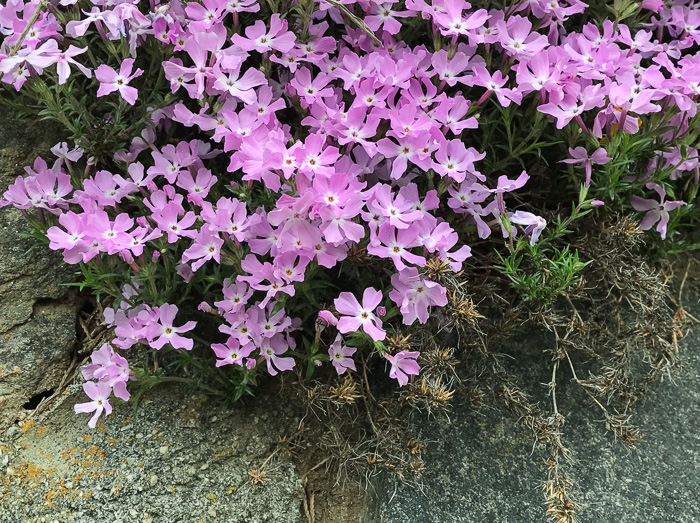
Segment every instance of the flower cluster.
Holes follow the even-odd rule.
[[[428,323],[431,308],[447,305],[446,289],[422,271],[428,260],[437,260],[458,273],[471,254],[471,230],[483,241],[495,231],[513,239],[520,224],[533,245],[548,225],[542,216],[513,208],[509,194],[526,187],[533,173],[481,171],[487,152],[473,147],[482,114],[492,107],[502,112],[528,104],[536,108],[537,119],[551,119],[551,130],[568,128],[578,142],[563,161],[582,168],[585,187],[597,183],[594,168],[620,163],[617,136],[641,134],[651,118],[662,142],[645,172],[628,176],[660,194],[661,203],[632,195],[633,208],[647,212],[641,228],[654,226],[665,237],[669,212],[685,202],[664,200],[666,191],[653,179],[659,168],[672,171],[671,180],[698,173],[697,151],[675,140],[681,134],[695,132],[700,73],[700,10],[690,2],[642,2],[646,23],[636,26],[609,20],[576,28],[567,21],[588,7],[580,0],[519,2],[511,9],[479,9],[464,0],[406,0],[402,2],[342,2],[367,28],[346,27],[341,9],[321,1],[288,13],[271,13],[255,0],[186,2],[94,1],[89,12],[66,0],[44,11],[39,0],[17,0],[0,7],[0,31],[6,36],[0,52],[0,79],[19,92],[45,81],[58,91],[78,81],[108,105],[111,118],[142,110],[140,133],[101,166],[88,157],[83,171],[76,169],[91,144],[72,149],[60,143],[52,168],[40,159],[6,191],[0,204],[36,210],[52,249],[61,251],[67,264],[103,264],[109,260],[128,268],[105,318],[116,333],[111,346],[124,351],[138,343],[154,348],[193,349],[191,333],[202,322],[179,318],[178,288],[206,288],[196,307],[216,324],[221,339],[207,332],[218,366],[235,365],[243,372],[257,372],[263,360],[270,375],[293,369],[300,355],[295,350],[310,315],[296,316],[316,280],[344,282],[344,262],[358,250],[383,267],[387,276],[367,275],[326,297],[340,317],[326,311],[320,316],[337,329],[326,358],[339,374],[355,369],[354,348],[344,344],[343,335],[363,332],[381,349],[392,321],[383,322],[379,310],[395,309],[403,324]],[[108,393],[127,400],[128,364],[106,344],[84,370],[91,403],[75,406],[81,412],[109,413]],[[419,372],[417,351],[383,353],[400,385]],[[401,37],[408,27],[432,37],[432,46],[407,44]],[[155,109],[143,101],[158,90],[167,92],[167,103]]]

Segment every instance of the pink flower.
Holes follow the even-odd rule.
[[[253,68],[247,69],[240,77],[240,69],[237,68],[227,74],[219,73],[214,84],[214,88],[219,90],[226,91],[243,102],[248,105],[253,104],[256,100],[256,95],[253,88],[257,86],[266,85],[267,81],[263,73]],[[197,5],[193,3],[189,5]]]
[[[319,319],[320,319],[331,325],[336,326],[338,322],[338,320],[332,312],[328,310],[321,310],[318,314]]]
[[[248,224],[246,204],[236,199],[229,199],[221,197],[217,202],[215,211],[211,203],[207,201],[202,202],[202,209],[200,213],[201,218],[207,223],[221,232],[226,233],[240,242],[245,240]]]
[[[191,266],[192,271],[195,272],[205,263],[212,259],[220,264],[221,248],[224,242],[219,236],[216,230],[209,226],[203,226],[195,238],[193,245],[183,252],[182,259],[183,264],[196,260]]]
[[[473,85],[484,86],[487,90],[474,105],[481,105],[489,97],[491,93],[495,93],[500,104],[504,107],[510,106],[511,101],[519,105],[522,100],[522,93],[514,89],[503,88],[509,77],[504,77],[501,71],[497,71],[492,75],[488,72],[486,68],[482,66],[478,66],[474,68],[475,75],[472,80]]]
[[[462,11],[472,6],[464,0],[446,0],[442,3],[443,7],[440,12],[434,11],[433,18],[435,22],[441,29],[441,33],[446,36],[456,36],[466,34],[471,30],[483,26],[490,16],[484,8],[470,14],[465,20],[462,15]]]
[[[664,0],[643,0],[641,4],[641,8],[650,10],[656,13],[658,13],[666,8]]]
[[[87,51],[87,47],[83,48],[79,48],[69,44],[68,50],[62,51],[56,50],[54,55],[57,60],[56,64],[58,80],[59,86],[65,83],[70,75],[70,68],[69,64],[73,64],[75,66],[88,78],[92,78],[92,72],[87,68],[72,58]]]
[[[351,356],[358,350],[355,348],[342,345],[342,338],[340,334],[338,334],[334,342],[328,350],[329,357],[332,364],[339,375],[342,375],[347,369],[356,370],[355,364]]]
[[[60,169],[65,162],[68,166],[70,170],[71,167],[71,162],[76,162],[83,156],[84,150],[76,145],[72,150],[69,150],[68,144],[65,142],[59,142],[52,147],[51,152],[58,158],[51,169]]]
[[[430,137],[429,132],[424,132],[419,134],[407,136],[400,138],[397,143],[388,138],[382,138],[377,143],[377,151],[387,158],[393,158],[392,164],[391,175],[391,179],[398,179],[407,171],[409,159],[414,164],[420,167],[427,167],[430,163],[430,156],[424,150]]]
[[[114,352],[109,344],[105,343],[101,348],[91,354],[91,364],[83,366],[81,369],[83,375],[86,380],[98,379],[102,383],[107,383],[115,396],[127,402],[130,396],[125,384],[133,378],[130,373],[129,365],[127,360]]]
[[[507,22],[499,21],[497,23],[499,41],[508,54],[516,57],[520,60],[532,57],[540,52],[549,45],[548,41],[546,36],[532,31],[532,24],[529,19],[516,15],[509,18]]]
[[[665,189],[660,185],[656,183],[648,183],[646,187],[657,192],[660,198],[660,203],[652,199],[644,199],[635,195],[632,196],[631,201],[633,208],[639,211],[647,211],[639,226],[643,230],[649,230],[652,226],[658,222],[656,229],[660,234],[662,239],[666,239],[667,230],[667,226],[670,219],[669,212],[682,205],[686,205],[685,201],[665,201],[666,193]]]
[[[571,158],[562,160],[559,162],[570,164],[581,164],[585,171],[585,187],[589,186],[592,172],[592,164],[603,165],[611,161],[604,148],[599,148],[589,157],[585,147],[576,147],[575,149],[569,148],[569,152]]]
[[[181,172],[175,185],[182,188],[188,192],[188,201],[198,206],[202,206],[205,198],[211,189],[217,181],[217,177],[212,174],[210,170],[203,167],[197,171],[196,179],[193,177],[191,171]]]
[[[310,105],[324,97],[328,97],[333,95],[333,91],[330,87],[326,87],[331,79],[326,73],[318,73],[315,78],[312,78],[309,68],[300,68],[289,84],[295,90],[297,95]]]
[[[492,192],[496,193],[497,201],[497,206],[500,214],[505,214],[505,205],[503,195],[506,192],[511,192],[524,186],[529,179],[529,175],[524,171],[522,171],[518,178],[514,180],[509,179],[504,175],[499,176],[497,183],[497,188],[492,190]]]
[[[416,351],[406,351],[404,350],[393,356],[385,352],[384,356],[391,364],[391,368],[389,374],[390,377],[397,380],[400,386],[403,386],[407,384],[409,380],[408,375],[418,375],[420,371],[420,368],[416,360],[420,355],[420,353]]]
[[[242,309],[248,302],[254,291],[244,282],[231,283],[228,277],[223,282],[223,287],[222,292],[224,300],[215,302],[214,305],[219,308],[220,313],[235,313]]]
[[[134,59],[129,58],[122,62],[119,73],[112,68],[104,64],[100,65],[95,71],[95,76],[100,82],[100,86],[97,93],[98,97],[117,91],[124,100],[131,105],[134,105],[138,95],[137,89],[128,85],[131,80],[143,74],[143,70],[139,68],[132,74]]]
[[[88,423],[89,428],[95,428],[98,418],[104,412],[106,416],[112,413],[112,408],[108,400],[111,390],[110,386],[104,382],[94,383],[96,382],[87,382],[82,385],[84,391],[92,401],[84,403],[75,404],[74,409],[76,413],[88,413],[93,412],[95,413]]]
[[[413,222],[423,218],[423,213],[417,210],[413,210],[413,203],[405,198],[404,194],[396,194],[392,193],[390,184],[381,184],[374,187],[374,198],[367,205],[369,213],[362,213],[362,217],[368,222],[373,231],[385,220],[391,225],[399,229],[406,229],[410,227]],[[376,220],[372,219],[373,214],[377,214],[384,219]]]
[[[182,208],[176,203],[172,201],[165,205],[163,209],[153,214],[152,216],[159,228],[167,234],[168,243],[176,243],[180,237],[186,237],[193,238],[197,235],[197,231],[189,229],[195,222],[197,218],[195,212],[189,211],[180,218]]]
[[[235,338],[231,336],[226,342],[225,344],[212,344],[211,347],[218,358],[215,365],[217,367],[232,364],[243,366],[243,362],[244,358],[248,357],[255,348],[253,344],[251,343],[241,346],[240,342]]]
[[[190,2],[186,4],[185,11],[188,17],[192,21],[190,28],[200,32],[205,32],[213,25],[221,22],[226,13],[223,9],[227,6],[225,1],[219,0],[203,0],[203,5],[196,2]]]
[[[382,322],[373,312],[381,302],[383,298],[382,292],[370,287],[365,289],[363,296],[363,301],[361,305],[351,292],[344,292],[340,294],[338,298],[334,300],[335,307],[338,312],[343,315],[338,321],[337,327],[339,332],[344,333],[357,331],[361,327],[373,340],[378,341],[385,339],[386,334],[382,328]]]
[[[245,33],[247,39],[235,33],[232,38],[233,43],[245,51],[250,51],[255,50],[263,54],[273,49],[287,54],[294,46],[296,39],[293,33],[287,30],[288,25],[286,20],[281,20],[279,14],[275,13],[270,20],[270,29],[266,30],[265,23],[261,20],[257,20],[254,25],[246,28]]]
[[[545,228],[547,223],[545,219],[528,212],[522,211],[516,211],[510,215],[509,219],[511,223],[514,223],[526,226],[524,237],[530,236],[530,244],[533,245],[537,242],[541,233]]]
[[[169,343],[174,348],[183,348],[187,350],[191,350],[193,346],[193,340],[179,335],[192,330],[196,325],[196,321],[190,321],[179,327],[173,325],[178,310],[177,306],[166,303],[154,309],[155,316],[150,319],[146,329],[149,344],[152,348],[161,349],[164,345]],[[143,313],[139,314],[140,318]]]
[[[413,254],[407,250],[420,245],[416,227],[410,227],[407,229],[397,229],[388,223],[383,223],[379,228],[378,234],[367,247],[367,252],[381,258],[391,258],[398,270],[402,270],[406,267],[404,260],[408,263],[423,266],[426,261],[424,257]]]
[[[481,174],[474,168],[474,162],[483,159],[487,153],[480,153],[471,147],[467,149],[461,140],[450,140],[445,146],[441,146],[436,153],[432,168],[443,177],[447,176],[459,183],[463,182],[468,172],[476,175]]]
[[[283,334],[278,333],[271,337],[267,337],[263,338],[260,350],[261,355],[265,358],[269,374],[275,376],[280,371],[292,370],[295,365],[295,361],[293,357],[279,357],[283,354],[290,348]]]
[[[538,107],[539,111],[557,118],[556,129],[562,129],[574,118],[585,133],[589,133],[581,118],[582,113],[594,107],[601,106],[604,102],[605,94],[601,92],[604,88],[600,85],[589,85],[582,90],[578,97],[566,93],[559,101],[542,104]]]
[[[426,323],[429,317],[429,306],[433,305],[441,307],[447,305],[446,289],[440,285],[426,278],[419,274],[417,268],[409,267],[392,276],[391,281],[394,288],[388,296],[398,305],[403,316],[403,324],[412,325],[417,318],[420,323]]]
[[[376,31],[381,27],[388,33],[394,35],[400,31],[401,27],[401,23],[395,18],[400,17],[408,17],[416,14],[415,11],[397,11],[393,10],[394,2],[388,2],[379,4],[371,3],[371,9],[372,15],[365,17],[365,22],[371,30]]]
[[[82,261],[82,253],[88,250],[89,243],[85,233],[86,225],[86,216],[77,214],[72,211],[69,211],[59,216],[59,223],[63,228],[57,226],[53,226],[48,229],[46,235],[50,242],[49,247],[53,250],[63,250],[64,261],[70,264],[76,264]]]

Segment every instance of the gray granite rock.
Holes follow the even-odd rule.
[[[77,308],[75,300],[65,299],[68,289],[64,284],[75,279],[74,269],[62,263],[60,254],[49,250],[47,246],[23,235],[30,232],[30,226],[20,212],[9,206],[0,209],[0,430],[4,430],[15,421],[22,412],[23,405],[35,395],[56,387],[71,361],[71,352],[75,349]],[[49,149],[57,140],[57,128],[42,122],[30,122],[13,118],[5,111],[0,111],[0,194],[19,175],[24,174],[23,167],[32,164],[36,155],[49,153]]]
[[[698,498],[700,486],[700,328],[696,327],[680,344],[686,366],[681,372],[658,384],[638,406],[633,420],[644,436],[636,450],[631,451],[615,441],[604,427],[597,409],[575,385],[561,379],[557,394],[560,411],[566,414],[563,442],[575,453],[577,461],[566,469],[575,485],[574,495],[579,506],[578,521],[595,523],[700,522]],[[486,522],[515,523],[548,522],[540,486],[545,475],[544,454],[533,448],[529,432],[503,410],[475,410],[457,403],[448,420],[429,420],[418,416],[414,421],[415,429],[427,444],[422,492],[414,486],[386,480],[377,486],[367,523],[482,523]],[[548,405],[545,383],[551,379],[551,371],[541,353],[548,343],[546,335],[531,335],[520,339],[508,352],[527,364],[519,365],[525,388]],[[685,305],[692,315],[700,318],[700,306],[697,295]]]
[[[224,409],[183,388],[161,387],[153,391],[153,400],[147,398],[134,414],[130,403],[115,404],[114,413],[91,430],[87,426],[88,415],[75,415],[73,404],[88,400],[76,383],[53,410],[36,421],[25,422],[16,436],[0,446],[0,521],[9,523],[42,522],[113,523],[117,522],[194,523],[216,521],[231,523],[300,523],[301,481],[292,464],[281,458],[281,451],[265,464],[266,484],[253,484],[248,471],[258,469],[274,451],[280,430],[298,424],[273,398],[257,400],[252,407],[239,404],[234,409]]]

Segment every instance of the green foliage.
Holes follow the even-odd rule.
[[[525,245],[527,240],[519,240],[517,251],[505,256],[498,254],[502,264],[500,269],[508,278],[513,288],[517,290],[523,300],[531,302],[538,306],[545,305],[551,302],[581,281],[580,273],[589,262],[580,262],[578,250],[571,251],[568,245],[562,248],[546,247],[541,244]]]

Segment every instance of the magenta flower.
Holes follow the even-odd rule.
[[[355,364],[351,356],[358,350],[355,348],[342,345],[342,338],[340,334],[338,334],[334,342],[329,349],[328,352],[330,360],[338,375],[342,375],[347,369],[356,370]]]
[[[339,332],[344,333],[357,331],[361,327],[373,340],[378,341],[385,339],[386,333],[382,328],[382,322],[373,312],[381,302],[383,298],[382,292],[370,287],[365,289],[363,296],[363,301],[361,305],[355,296],[349,292],[342,292],[334,302],[335,308],[342,316],[338,321],[337,327]]]
[[[84,403],[75,404],[74,409],[76,413],[88,413],[93,412],[95,413],[88,423],[89,428],[95,428],[98,418],[103,412],[107,415],[111,414],[112,408],[108,400],[111,390],[110,386],[104,382],[94,383],[96,382],[87,382],[83,384],[83,390],[92,401]]]
[[[650,10],[656,13],[663,11],[666,7],[664,0],[643,0],[641,3],[641,8]]]
[[[483,26],[490,16],[484,8],[472,13],[465,19],[462,15],[462,11],[471,7],[469,3],[464,0],[446,0],[442,3],[442,8],[440,12],[435,11],[433,15],[434,22],[441,28],[441,33],[446,36],[455,36],[467,34],[471,30]]]
[[[644,199],[634,194],[631,198],[631,203],[634,209],[641,211],[647,211],[639,226],[643,230],[649,230],[652,226],[658,222],[656,229],[660,234],[662,239],[666,239],[667,230],[667,226],[670,219],[669,212],[670,211],[687,203],[683,201],[665,201],[666,195],[666,190],[660,185],[656,183],[648,183],[646,187],[657,192],[660,198],[660,203],[652,199]]]
[[[104,96],[117,90],[121,96],[129,105],[134,105],[138,96],[137,89],[128,85],[131,80],[143,74],[143,70],[139,68],[132,74],[134,60],[130,58],[122,62],[119,73],[112,68],[104,64],[100,65],[95,71],[95,76],[100,82],[100,86],[97,93],[98,97]]]
[[[406,351],[404,350],[393,356],[385,352],[384,356],[391,364],[391,368],[389,374],[390,377],[397,380],[400,386],[403,386],[407,384],[409,380],[408,375],[418,375],[420,371],[420,367],[416,360],[420,356],[420,352],[414,351]]]

